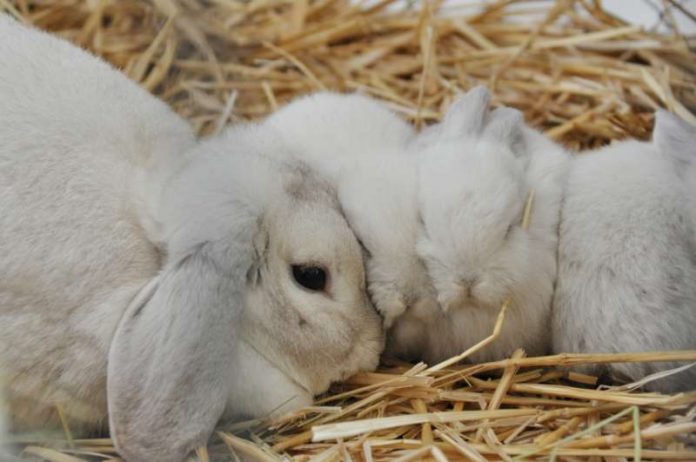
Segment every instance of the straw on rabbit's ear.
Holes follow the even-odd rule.
[[[145,288],[128,309],[116,332],[109,355],[107,391],[111,434],[119,451],[129,462],[181,461],[189,452],[205,443],[224,410],[229,392],[230,363],[237,341],[244,289],[254,253],[250,247],[247,254],[242,254],[231,244],[205,242],[167,266],[159,276]]]
[[[670,157],[676,164],[678,171],[682,171],[683,168],[696,164],[696,127],[690,124],[675,114],[660,109],[656,112],[655,121],[655,125],[653,133],[653,142],[662,154]]]
[[[508,146],[517,158],[525,154],[523,133],[524,125],[524,118],[521,112],[515,109],[504,107],[495,109],[491,112],[489,122],[484,131],[484,136],[496,142]]]
[[[252,263],[247,272],[247,283],[248,287],[256,287],[262,283],[261,269],[266,260],[269,243],[269,238],[267,233],[262,228],[254,235],[253,242],[254,258]]]
[[[458,138],[464,135],[474,135],[480,133],[484,125],[487,116],[490,99],[490,92],[484,86],[477,86],[456,100],[450,107],[445,115],[442,125],[443,134],[449,138]]]

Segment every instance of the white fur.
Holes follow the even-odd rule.
[[[98,430],[106,419],[108,405],[111,434],[127,461],[179,461],[193,448],[204,443],[220,417],[257,416],[306,404],[331,383],[359,370],[375,368],[383,342],[379,319],[365,295],[362,253],[330,190],[299,164],[282,164],[268,157],[284,148],[272,129],[253,126],[232,129],[216,138],[196,144],[190,128],[164,105],[104,63],[65,42],[0,16],[0,197],[0,355],[7,368],[10,412],[16,426],[32,428],[55,421],[55,404],[61,405],[75,429]],[[331,283],[326,293],[308,292],[293,281],[290,264],[318,263],[327,269]]]
[[[472,357],[473,362],[500,359],[521,346],[530,354],[544,354],[550,345],[548,327],[556,268],[557,226],[568,157],[563,149],[523,125],[522,115],[506,107],[488,114],[488,91],[478,87],[453,104],[442,123],[426,131],[416,145],[421,152],[419,199],[425,231],[418,244],[418,251],[426,263],[444,312],[415,315],[403,320],[401,328],[389,333],[388,349],[398,354],[412,357],[416,344],[418,356],[429,361],[438,361],[463,351],[491,333],[501,305],[509,296],[512,301],[499,339]],[[535,197],[529,230],[520,227],[525,200],[533,188]],[[429,333],[424,334],[418,329],[419,325]]]
[[[626,352],[696,348],[696,129],[667,112],[658,112],[652,143],[632,141],[620,142],[595,152],[579,155],[573,159],[560,226],[559,275],[554,303],[553,344],[555,352]],[[655,371],[678,366],[670,363],[634,363],[591,368],[595,373],[607,368],[610,374],[635,381]],[[696,367],[654,383],[650,387],[665,391],[693,389],[696,384]]]
[[[344,94],[321,92],[299,98],[269,116],[265,123],[277,130],[297,155],[323,177],[335,184],[344,170],[357,165],[357,155],[363,160],[386,149],[399,149],[406,145],[414,135],[414,130],[410,125],[376,100],[360,94]]]
[[[416,193],[417,183],[417,158],[409,148],[409,144],[415,137],[414,131],[408,124],[375,100],[356,94],[344,95],[328,93],[320,93],[296,100],[268,118],[266,123],[280,131],[286,144],[314,169],[332,182],[337,190],[341,205],[353,230],[367,251],[367,263],[368,289],[377,308],[384,317],[386,327],[408,309],[434,309],[436,305],[433,288],[423,264],[415,251],[419,227]]]
[[[66,406],[74,426],[98,427],[106,416],[106,357],[114,330],[131,298],[160,270],[160,251],[150,243],[138,217],[139,194],[135,173],[151,167],[158,157],[175,156],[194,145],[194,136],[187,124],[161,102],[100,60],[51,35],[22,26],[6,16],[0,15],[0,142],[0,252],[0,356],[6,366],[11,410],[18,425],[36,425],[54,417],[53,404],[80,403]]]
[[[0,461],[7,461],[11,460],[9,442],[9,428],[7,416],[8,411],[4,396],[4,380],[2,374],[2,369],[0,369]]]

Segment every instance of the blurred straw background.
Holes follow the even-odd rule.
[[[611,15],[598,0],[413,2],[392,0],[357,2],[341,0],[0,0],[0,10],[65,38],[101,56],[169,104],[203,135],[215,133],[228,123],[262,117],[298,95],[317,90],[358,91],[375,96],[419,126],[437,121],[455,96],[477,84],[487,84],[495,94],[494,102],[522,109],[528,122],[573,149],[593,147],[626,137],[649,138],[655,108],[666,107],[696,125],[696,56],[693,42],[675,27],[667,34],[654,34]],[[597,378],[565,371],[562,366],[592,362],[663,360],[696,361],[696,352],[612,355],[567,355],[527,359],[520,350],[508,361],[431,370],[424,365],[387,363],[377,372],[359,375],[336,387],[313,407],[278,419],[239,423],[223,430],[191,460],[236,460],[241,454],[253,460],[373,461],[392,460],[567,460],[696,460],[696,393],[669,396],[631,391],[629,387],[597,388]],[[24,437],[23,459],[62,462],[118,460],[109,438],[74,440],[66,421],[65,437]],[[672,23],[676,1],[662,1],[663,22]]]
[[[418,124],[435,121],[456,94],[478,84],[488,84],[496,93],[496,102],[522,109],[530,123],[572,147],[586,147],[628,136],[645,138],[650,131],[652,112],[661,105],[696,123],[696,54],[681,34],[659,35],[648,33],[609,14],[597,0],[520,1],[489,1],[421,2],[386,0],[357,3],[346,0],[149,0],[0,0],[0,7],[23,20],[64,37],[102,56],[174,107],[203,134],[211,133],[228,121],[259,118],[299,94],[325,89],[365,92],[387,101],[393,108]]]

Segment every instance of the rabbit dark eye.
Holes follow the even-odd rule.
[[[292,271],[294,279],[298,284],[307,289],[313,291],[322,291],[326,288],[327,276],[326,272],[323,268],[316,266],[292,265]]]

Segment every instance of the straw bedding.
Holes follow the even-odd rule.
[[[229,122],[259,118],[298,95],[317,90],[361,91],[379,98],[418,126],[437,121],[454,96],[477,84],[487,84],[494,92],[494,103],[520,108],[529,123],[573,149],[596,147],[615,139],[649,137],[655,108],[666,107],[696,124],[696,55],[683,35],[653,35],[608,14],[597,0],[450,2],[373,1],[362,5],[343,0],[0,0],[0,8],[23,20],[60,35],[106,58],[189,120],[201,134],[212,134]],[[245,422],[220,430],[209,447],[198,450],[197,460],[235,460],[239,457],[264,460],[438,460],[696,460],[696,392],[670,396],[632,391],[627,387],[597,386],[597,378],[567,371],[564,366],[586,363],[658,360],[696,361],[696,351],[613,355],[562,355],[529,359],[519,350],[508,360],[470,366],[453,360],[435,367],[387,362],[376,373],[362,373],[335,387],[312,407],[277,419]],[[118,459],[109,439],[72,440],[67,421],[62,438],[26,437],[23,458],[63,462]]]

